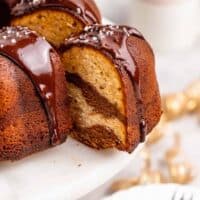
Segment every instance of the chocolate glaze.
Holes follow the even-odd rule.
[[[37,36],[37,34],[33,32],[26,28],[18,27],[6,27],[0,30],[0,54],[1,54],[7,57],[17,64],[28,76],[32,82],[36,89],[39,95],[48,117],[49,121],[49,127],[51,135],[51,144],[55,145],[60,143],[60,137],[58,129],[56,107],[56,103],[55,80],[55,71],[53,66],[51,62],[50,53],[52,51],[52,47],[42,38]]]
[[[95,48],[99,50],[111,59],[118,69],[119,71],[123,67],[129,75],[129,76],[132,81],[136,96],[138,107],[138,115],[140,123],[141,138],[141,142],[144,142],[147,134],[147,124],[144,118],[144,109],[142,99],[140,84],[140,71],[139,67],[135,61],[133,55],[130,54],[127,44],[128,37],[134,36],[144,40],[144,38],[136,29],[126,26],[121,26],[105,25],[107,26],[99,25],[94,25],[92,26],[86,26],[84,32],[79,36],[77,36],[65,41],[65,44],[61,45],[60,51],[63,52],[69,48],[74,45],[77,46],[83,46],[88,45]]]
[[[80,20],[85,24],[87,25],[95,23],[101,23],[101,16],[99,11],[94,1],[92,0],[5,0],[9,5],[11,11],[11,15],[15,17],[30,13],[35,10],[47,8],[59,10],[63,10],[68,12],[79,19]]]
[[[7,4],[3,1],[0,0],[0,28],[8,24],[9,24],[10,19],[9,12],[9,8]]]

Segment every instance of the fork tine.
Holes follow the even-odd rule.
[[[185,200],[184,193],[180,200]],[[193,200],[193,195],[191,195],[189,199],[189,200]]]
[[[184,194],[183,194],[180,199],[180,200],[184,200]]]
[[[174,192],[173,197],[172,195],[172,200],[175,200],[177,193],[178,192]]]
[[[177,192],[174,192],[174,193],[171,200],[176,200],[177,195]],[[184,194],[178,199],[177,200],[185,200],[185,198]],[[193,194],[192,194],[188,200],[193,200]]]
[[[193,200],[193,196],[192,194],[189,200]]]

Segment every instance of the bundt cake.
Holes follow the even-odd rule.
[[[64,39],[71,37],[72,35],[76,35],[80,33],[86,25],[90,25],[96,23],[101,23],[101,18],[100,13],[94,1],[92,0],[15,0],[11,2],[11,0],[5,0],[9,4],[11,16],[11,25],[18,26],[24,26],[36,31],[41,35],[45,37],[48,41],[56,47],[59,47],[62,42],[64,42]]]
[[[68,82],[67,87],[71,103],[70,110],[73,119],[74,125],[72,136],[83,143],[97,149],[111,148],[115,147],[121,150],[131,152],[139,143],[144,141],[146,136],[159,121],[161,114],[161,103],[158,85],[156,79],[154,57],[153,51],[147,42],[137,30],[126,26],[96,25],[85,27],[84,31],[78,36],[66,40],[59,50],[65,68],[66,78]]]
[[[66,89],[66,82],[63,68],[59,56],[46,40],[26,28],[18,27],[6,27],[0,30],[0,161],[5,160],[16,160],[35,152],[40,151],[61,143],[65,141],[71,125],[68,109],[68,103]]]

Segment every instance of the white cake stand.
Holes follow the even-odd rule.
[[[69,138],[67,143],[52,149],[31,156],[21,161],[10,163],[0,163],[0,199],[5,200],[72,200],[81,197],[95,189],[103,184],[126,166],[129,162],[133,160],[135,155],[140,150],[141,146],[132,154],[123,153],[112,150],[100,151],[96,151],[85,146]]]
[[[125,167],[129,163],[133,160],[138,151],[142,148],[141,144],[134,153],[130,154],[119,152],[115,150],[96,151],[85,146],[69,138],[65,144],[49,150],[36,154],[17,162],[9,163],[11,162],[0,163],[0,199],[5,200],[71,200],[80,198],[105,183]],[[110,23],[106,19],[103,23]]]

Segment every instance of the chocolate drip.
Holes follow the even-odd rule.
[[[43,104],[49,120],[49,127],[51,135],[51,144],[54,145],[60,143],[60,137],[58,129],[56,107],[56,103],[55,80],[55,73],[53,65],[51,64],[50,53],[52,48],[43,38],[39,37],[33,32],[25,28],[17,27],[5,27],[0,32],[0,54],[1,54],[7,57],[17,64],[28,76],[31,80],[35,87],[38,93]]]
[[[120,71],[122,66],[125,69],[129,76],[132,81],[135,92],[137,103],[138,110],[137,111],[139,119],[140,124],[139,124],[141,135],[141,142],[144,142],[147,134],[147,124],[144,118],[144,110],[140,86],[140,70],[136,63],[134,57],[130,53],[128,48],[127,43],[129,37],[134,36],[144,40],[143,36],[135,29],[125,26],[115,26],[109,25],[105,26],[97,25],[87,26],[84,31],[79,37],[75,37],[68,40],[65,43],[61,48],[61,52],[63,52],[67,49],[74,45],[82,46],[87,45],[91,46],[99,50],[111,58],[112,62],[113,61]]]
[[[10,17],[8,13],[9,13],[9,8],[8,6],[4,1],[0,0],[0,28],[4,26],[9,23],[10,19]]]
[[[97,7],[93,1],[94,0],[15,0],[15,3],[10,4],[11,11],[11,15],[14,16],[20,16],[25,14],[30,13],[35,10],[45,8],[65,10],[75,16],[85,24],[90,25],[88,24],[99,23],[101,22],[101,18],[100,13]],[[5,0],[8,2],[9,4],[9,0]]]

